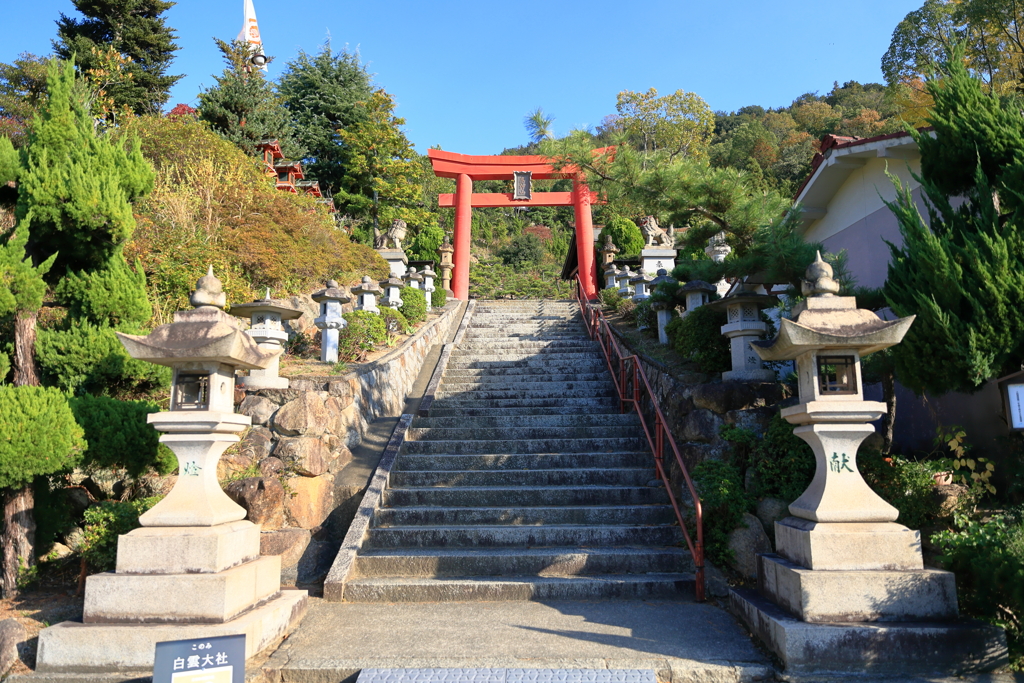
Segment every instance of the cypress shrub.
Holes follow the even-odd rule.
[[[441,308],[447,304],[447,293],[443,288],[435,286],[435,290],[431,294],[431,304],[433,308]]]
[[[86,445],[81,427],[77,423],[64,395],[58,389],[30,386],[0,386],[0,488],[18,489],[31,483],[35,477],[70,469],[77,464]]]
[[[603,229],[602,235],[610,235],[615,246],[619,248],[621,257],[634,256],[639,254],[645,246],[645,241],[642,233],[638,226],[631,220],[620,216],[614,216]]]
[[[87,468],[97,468],[123,470],[131,477],[138,477],[152,468],[161,474],[167,474],[174,470],[177,464],[176,458],[167,447],[159,443],[159,435],[147,422],[147,416],[160,410],[156,404],[144,401],[123,401],[107,397],[87,395],[73,398],[69,402],[75,418],[84,431],[88,446],[83,459],[83,465]]]
[[[671,346],[677,353],[696,362],[704,373],[716,373],[731,370],[731,360],[730,343],[721,333],[721,328],[727,322],[726,313],[702,306],[689,313],[685,318],[676,318],[669,322],[665,329]]]
[[[68,308],[68,314],[71,318],[87,320],[95,324],[122,325],[142,325],[148,322],[152,315],[152,308],[146,293],[146,278],[140,262],[136,261],[134,272],[128,266],[120,249],[102,266],[93,270],[70,273],[57,285],[55,292],[58,302]]]
[[[409,324],[414,325],[426,319],[426,300],[424,290],[404,286],[401,290],[401,296],[403,303],[398,310],[408,320]]]

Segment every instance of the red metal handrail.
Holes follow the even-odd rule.
[[[702,509],[700,499],[645,373],[636,354],[625,356],[600,308],[590,305],[584,294],[583,282],[576,276],[576,296],[589,336],[600,344],[619,398],[621,412],[627,412],[627,405],[631,404],[639,418],[646,438],[654,456],[657,473],[664,484],[681,530],[694,560],[696,580],[695,592],[697,600],[703,602],[705,598],[704,547]],[[693,502],[696,543],[692,540],[670,482],[664,463],[666,446],[670,448],[681,471]],[[654,428],[653,433],[640,405],[645,398],[654,416]]]

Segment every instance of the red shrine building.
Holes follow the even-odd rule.
[[[284,159],[278,139],[260,141],[256,146],[257,151],[262,155],[264,170],[267,176],[274,179],[278,190],[296,193],[301,192],[315,197],[317,202],[326,205],[331,213],[336,211],[332,198],[324,194],[316,180],[305,180],[301,162]]]

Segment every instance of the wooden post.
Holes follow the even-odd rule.
[[[460,174],[456,177],[454,236],[454,270],[452,280],[452,290],[456,298],[463,301],[468,300],[471,240],[472,202],[472,178],[467,174]]]
[[[585,299],[591,300],[597,298],[597,275],[594,254],[594,239],[591,208],[591,195],[588,185],[579,179],[575,179],[573,186],[573,197],[576,226],[576,240],[578,255],[578,263],[580,278],[583,283]]]

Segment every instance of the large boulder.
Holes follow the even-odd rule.
[[[264,397],[252,395],[247,395],[238,407],[238,413],[252,417],[252,425],[266,425],[278,408],[278,405]]]
[[[27,630],[18,622],[13,618],[0,621],[0,678],[8,672],[19,657],[18,646],[28,638]]]
[[[253,477],[230,482],[224,489],[228,496],[246,510],[246,519],[262,526],[264,532],[281,528],[284,524],[285,491],[279,480],[275,478]]]
[[[324,434],[328,428],[328,413],[324,400],[317,392],[307,391],[285,404],[275,413],[271,422],[275,431],[286,436],[318,436]]]
[[[788,503],[782,499],[767,497],[758,502],[756,510],[756,515],[762,524],[769,537],[774,540],[774,523],[790,516]]]
[[[312,529],[321,525],[330,514],[334,506],[333,486],[333,475],[326,474],[318,477],[289,477],[286,482],[291,494],[286,501],[286,507],[289,515],[295,526],[306,529]]]
[[[309,530],[296,528],[286,528],[273,531],[264,531],[260,536],[260,555],[276,555],[281,556],[282,571],[296,566],[310,542],[311,534]]]
[[[311,477],[316,477],[327,472],[331,458],[331,453],[324,441],[317,437],[287,437],[281,438],[274,450],[274,456],[280,459],[288,465],[292,471],[301,475]]]
[[[759,519],[751,514],[745,513],[739,526],[729,534],[728,546],[733,552],[734,556],[731,563],[732,568],[746,578],[756,578],[757,570],[756,554],[772,552],[771,544]]]
[[[686,441],[707,443],[714,441],[718,438],[720,428],[723,423],[722,419],[712,411],[705,409],[697,409],[688,413],[683,427],[682,438]]]

